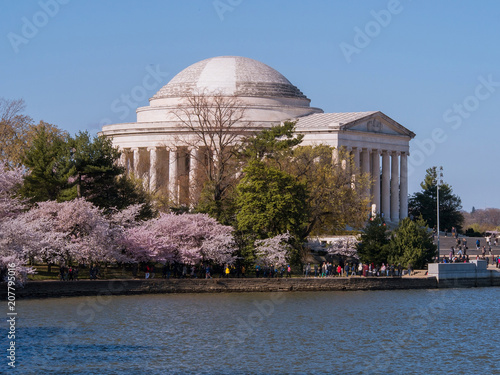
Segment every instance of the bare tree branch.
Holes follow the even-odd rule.
[[[203,151],[190,154],[198,164],[198,171],[203,172],[203,177],[197,176],[196,180],[189,183],[197,184],[197,197],[190,196],[191,203],[199,197],[202,185],[207,186],[207,181],[211,188],[210,194],[214,201],[221,201],[227,189],[235,184],[235,174],[234,165],[236,164],[235,151],[241,137],[248,132],[250,123],[244,119],[247,108],[236,96],[226,96],[220,92],[211,93],[203,91],[184,98],[183,102],[172,112],[179,122],[180,127],[184,129],[176,138],[177,143],[188,148]]]

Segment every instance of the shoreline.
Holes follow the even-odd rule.
[[[23,288],[16,288],[16,298],[49,298],[87,296],[118,295],[159,294],[182,293],[218,293],[275,292],[312,291],[343,291],[376,290],[431,289],[443,288],[500,286],[500,277],[447,279],[439,281],[435,276],[399,277],[353,277],[320,278],[308,277],[267,279],[261,278],[197,279],[116,279],[65,281],[28,281]],[[7,294],[7,288],[5,283],[1,283],[0,299],[6,300]]]

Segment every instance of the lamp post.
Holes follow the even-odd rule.
[[[439,171],[436,176],[437,202],[437,261],[439,264],[440,258],[440,221],[439,214],[440,210],[439,197],[439,185],[443,183],[442,179],[443,175],[443,168],[444,167],[440,166]]]

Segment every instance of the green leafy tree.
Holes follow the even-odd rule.
[[[379,216],[374,218],[371,218],[361,236],[361,240],[357,245],[357,249],[360,260],[364,263],[374,263],[379,265],[383,263],[387,262],[388,252],[389,236],[386,224]]]
[[[411,216],[416,217],[422,216],[429,227],[433,228],[437,226],[437,167],[428,168],[424,180],[420,185],[423,191],[416,193],[409,198],[409,212]],[[454,227],[461,232],[464,218],[461,212],[462,207],[461,200],[458,196],[453,194],[453,190],[449,184],[444,183],[439,185],[440,219],[440,229],[446,229],[450,230]]]
[[[306,186],[307,190],[308,223],[299,238],[304,238],[311,234],[319,235],[326,233],[330,234],[344,231],[347,225],[360,229],[364,224],[369,211],[368,203],[369,199],[362,194],[363,190],[370,183],[368,174],[362,175],[357,169],[348,153],[343,150],[337,150],[337,160],[345,160],[344,164],[333,161],[334,148],[326,145],[308,146],[300,146],[303,136],[295,133],[295,122],[285,122],[281,125],[272,127],[246,139],[242,154],[247,160],[259,160],[266,164],[287,173]],[[356,180],[353,184],[353,174],[356,174]]]
[[[305,185],[287,173],[264,163],[258,160],[254,160],[243,170],[244,176],[237,187],[238,192],[237,205],[239,211],[236,216],[238,229],[243,233],[254,235],[257,239],[264,239],[288,232],[296,238],[300,238],[308,219],[307,204],[307,194]]]
[[[332,156],[336,150],[332,147],[323,145],[315,146],[299,146],[293,149],[290,156],[280,161],[282,168],[306,185],[308,193],[307,205],[309,214],[308,223],[303,236],[342,233],[349,226],[361,229],[364,225],[369,212],[369,199],[363,192],[370,182],[368,174],[361,174],[351,159],[349,154],[343,150],[337,150],[339,160],[346,160],[343,165],[332,160]],[[352,175],[356,175],[355,182]]]
[[[436,253],[436,247],[433,242],[431,233],[423,218],[419,217],[416,221],[412,221],[410,218],[406,218],[401,221],[398,226],[393,232],[388,247],[388,262],[396,264],[400,264],[405,267],[411,264],[414,268],[421,269],[425,267],[427,263],[431,262]]]
[[[237,210],[236,203],[236,186],[227,186],[225,190],[223,199],[219,199],[217,200],[213,199],[213,194],[214,189],[211,181],[206,181],[202,190],[197,204],[194,211],[201,213],[205,213],[214,218],[220,223],[224,225],[236,226],[236,214]],[[171,211],[174,208],[170,207]],[[235,180],[237,180],[235,175]]]

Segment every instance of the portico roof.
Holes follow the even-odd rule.
[[[377,133],[384,133],[384,126],[380,123],[384,123],[386,127],[391,129],[392,132],[412,138],[416,137],[414,133],[380,111],[367,111],[363,112],[324,113],[317,113],[297,118],[296,131],[320,130],[333,131],[331,130],[344,131],[348,130],[357,131],[361,131]],[[367,123],[364,127],[359,124]]]

